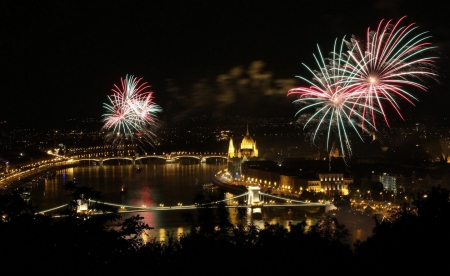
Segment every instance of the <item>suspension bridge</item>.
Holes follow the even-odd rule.
[[[240,195],[234,196],[220,200],[206,203],[196,203],[189,205],[184,205],[180,204],[173,206],[165,206],[161,204],[158,206],[150,206],[148,207],[144,205],[138,206],[127,205],[100,201],[88,199],[78,199],[76,204],[72,205],[78,213],[88,213],[94,215],[104,214],[104,212],[95,211],[95,206],[98,204],[117,208],[118,213],[150,212],[159,211],[184,210],[190,210],[202,208],[217,208],[218,205],[224,203],[224,207],[229,208],[251,208],[253,212],[261,212],[261,208],[266,207],[317,207],[322,208],[326,212],[334,208],[334,204],[326,203],[313,202],[296,200],[291,198],[286,198],[261,192],[259,186],[249,186],[248,191]],[[37,212],[39,214],[49,214],[53,217],[60,217],[58,210],[69,207],[69,204],[65,204],[53,208]]]

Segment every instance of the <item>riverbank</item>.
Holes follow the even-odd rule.
[[[219,186],[219,187],[227,192],[234,194],[241,194],[247,192],[247,188],[243,185],[234,185],[226,183],[223,182],[216,178],[215,177],[213,181],[215,185]]]
[[[78,166],[78,163],[74,162],[65,162],[62,164],[51,164],[15,173],[1,180],[0,181],[0,187],[2,191],[10,190],[11,186],[17,186],[14,184],[19,184],[25,182],[30,181],[37,176],[45,174],[52,171]]]

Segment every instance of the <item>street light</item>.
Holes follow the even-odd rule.
[[[381,198],[382,196],[382,201],[384,201],[383,198],[383,192],[380,192]]]
[[[394,194],[391,194],[391,198],[392,196],[394,200],[394,205],[395,203],[395,198]]]
[[[370,190],[368,190],[369,197],[371,200],[371,195]]]

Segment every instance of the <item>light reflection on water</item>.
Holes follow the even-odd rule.
[[[104,197],[104,201],[120,204],[138,206],[144,205],[148,207],[163,205],[168,206],[175,206],[179,203],[186,205],[193,204],[196,193],[203,192],[202,184],[212,182],[214,173],[225,168],[227,164],[202,164],[189,165],[175,164],[148,164],[142,165],[142,171],[136,172],[136,166],[126,165],[81,166],[59,170],[55,178],[35,185],[32,192],[32,201],[38,211],[45,210],[67,203],[69,199],[63,184],[76,180],[77,185],[91,187],[95,190],[101,192]],[[138,214],[144,218],[144,222],[155,229],[150,231],[147,240],[165,241],[167,238],[166,233],[172,233],[176,237],[189,232],[189,226],[181,217],[182,211],[174,210],[163,211],[143,212]],[[318,220],[313,216],[308,216],[300,210],[288,211],[288,209],[277,209],[263,208],[262,218],[254,219],[250,213],[247,218],[247,224],[251,221],[258,227],[263,228],[265,221],[273,224],[278,223],[286,228],[291,220],[295,224],[305,220],[309,226],[313,224]],[[236,222],[236,210],[230,209],[230,215],[232,222]],[[125,194],[121,193],[122,186],[128,190]],[[136,214],[123,214],[123,219]]]

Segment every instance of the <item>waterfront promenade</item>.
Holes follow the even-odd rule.
[[[7,174],[0,178],[0,188],[3,188],[12,184],[18,181],[33,177],[35,175],[44,173],[48,171],[60,169],[64,168],[69,167],[77,166],[79,164],[71,159],[59,156],[49,159],[41,160],[31,163],[23,164],[20,169],[16,169],[12,170]]]

